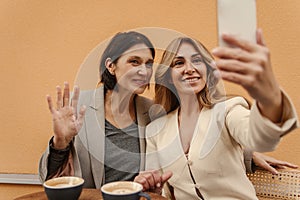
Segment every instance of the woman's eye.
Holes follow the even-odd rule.
[[[131,63],[134,65],[139,65],[140,64],[138,60],[130,60],[130,64]]]
[[[191,61],[193,62],[191,63],[196,64],[202,64],[203,62],[203,60],[201,58],[197,58]]]
[[[152,68],[153,64],[153,62],[148,62],[144,65],[148,68]]]
[[[180,67],[184,65],[184,62],[182,61],[175,61],[174,63],[174,67]]]

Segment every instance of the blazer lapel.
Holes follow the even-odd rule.
[[[135,101],[138,127],[139,134],[140,148],[141,161],[140,164],[140,171],[141,171],[145,170],[145,163],[146,153],[145,155],[146,149],[145,130],[146,125],[150,122],[150,119],[148,114],[148,110],[147,108],[151,106],[145,105],[146,103],[147,105],[146,101],[143,100],[143,97],[137,96],[136,97]]]
[[[104,171],[104,167],[105,133],[105,124],[104,101],[104,91],[103,87],[99,87],[99,88],[95,90],[90,102],[88,115],[86,117],[86,122],[88,149],[90,153],[91,164],[94,182],[96,186],[96,188],[100,188],[102,184],[103,180]]]

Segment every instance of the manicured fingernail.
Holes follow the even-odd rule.
[[[157,182],[156,187],[160,187],[161,185],[162,184],[158,183]]]

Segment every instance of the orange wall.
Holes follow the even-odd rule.
[[[44,150],[51,135],[51,119],[45,99],[46,94],[54,95],[56,84],[62,84],[66,80],[73,83],[80,66],[90,51],[100,43],[117,32],[140,27],[159,27],[171,29],[187,34],[200,40],[210,49],[217,45],[216,20],[216,1],[208,0],[146,0],[142,1],[136,0],[119,1],[115,0],[74,0],[70,1],[66,0],[39,1],[35,0],[1,0],[0,5],[0,63],[0,89],[1,93],[0,126],[0,173],[37,173],[38,161],[40,156]],[[258,26],[263,28],[266,41],[271,52],[274,71],[282,87],[287,91],[294,102],[299,114],[300,112],[300,84],[298,83],[300,75],[300,61],[299,57],[300,47],[300,2],[296,0],[257,0]],[[300,165],[300,130],[296,130],[291,134],[284,137],[278,149],[271,154],[277,157]],[[24,189],[17,190],[18,186],[0,185],[0,199],[10,199],[21,194],[25,193]],[[246,95],[243,90],[239,87],[228,84],[227,91]],[[36,186],[28,188],[27,192],[37,190]]]

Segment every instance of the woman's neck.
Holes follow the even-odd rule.
[[[197,124],[198,119],[201,108],[196,95],[181,95],[180,98],[180,105],[181,103],[178,113],[178,121],[180,137],[183,150],[186,153],[190,152],[189,151],[195,128]]]
[[[199,103],[197,95],[194,95],[184,94],[179,96],[180,98],[180,107],[179,111],[180,115],[185,116],[191,116],[198,115],[200,112],[202,108]]]
[[[135,105],[134,100],[135,94],[112,90],[108,90],[105,95],[105,116],[106,120],[107,120],[115,126],[119,128],[123,128],[126,127],[136,121],[135,110]]]

